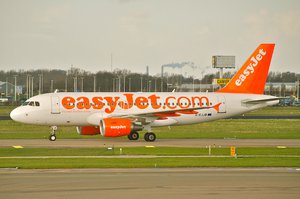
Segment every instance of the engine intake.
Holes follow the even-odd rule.
[[[100,120],[100,131],[102,136],[109,137],[116,137],[125,136],[129,135],[132,131],[138,131],[143,129],[143,126],[141,125],[134,124],[130,119],[116,118],[104,118],[106,119]]]

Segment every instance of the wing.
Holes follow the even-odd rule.
[[[131,119],[135,122],[138,122],[143,125],[149,124],[155,120],[168,118],[169,117],[176,117],[180,116],[184,114],[197,114],[199,110],[214,109],[219,112],[219,107],[222,103],[219,103],[213,106],[204,106],[189,108],[174,109],[170,110],[171,109],[165,110],[153,111],[153,110],[136,113],[130,113],[132,114],[124,113],[120,113],[112,114],[103,117],[101,113],[95,113],[88,117],[87,121],[92,125],[99,125],[99,121],[104,118],[126,118]]]

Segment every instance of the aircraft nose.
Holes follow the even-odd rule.
[[[17,107],[16,110],[15,108],[12,112],[11,110],[10,116],[12,120],[20,122],[21,117],[21,113],[20,112]]]

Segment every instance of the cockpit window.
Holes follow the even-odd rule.
[[[24,106],[28,106],[26,105],[33,106],[40,106],[40,102],[36,101],[26,101],[21,105]]]
[[[22,105],[23,106],[25,106],[29,104],[29,101],[25,101]]]

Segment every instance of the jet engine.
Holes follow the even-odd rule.
[[[78,126],[80,127],[76,127],[77,131],[78,134],[83,135],[95,135],[100,134],[99,126]]]
[[[100,120],[100,131],[102,136],[109,137],[115,137],[126,136],[130,134],[130,133],[134,131],[138,131],[143,129],[143,127],[144,126],[133,123],[130,119],[118,118],[107,118]]]

